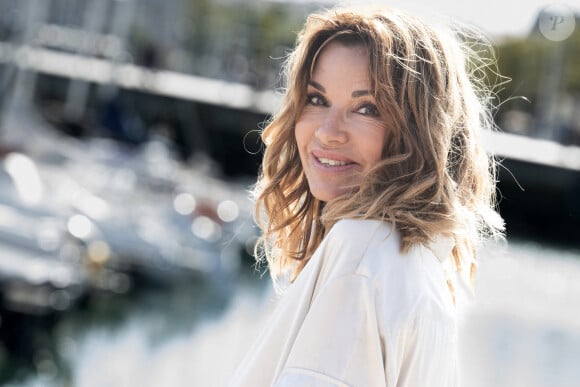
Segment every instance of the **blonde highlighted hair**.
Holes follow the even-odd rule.
[[[475,247],[484,235],[501,235],[503,221],[495,210],[495,162],[481,147],[479,131],[494,128],[490,114],[491,96],[480,76],[483,61],[470,47],[468,40],[449,29],[443,30],[430,26],[416,17],[390,9],[368,11],[340,9],[309,16],[298,38],[296,47],[288,57],[284,67],[285,93],[282,107],[262,132],[265,151],[260,175],[255,189],[257,222],[264,232],[256,251],[258,259],[266,257],[272,277],[289,272],[294,279],[310,258],[331,226],[340,218],[358,218],[379,219],[391,222],[400,233],[403,253],[416,244],[429,244],[439,235],[451,238],[456,242],[452,252],[454,268],[463,272],[467,264],[472,276],[475,268]],[[363,45],[368,52],[371,88],[379,110],[388,127],[388,138],[384,147],[382,162],[367,172],[362,184],[328,203],[321,202],[310,193],[307,180],[301,164],[293,130],[306,102],[306,92],[317,55],[330,40],[347,45]]]

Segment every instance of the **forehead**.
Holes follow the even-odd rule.
[[[351,82],[369,84],[369,64],[368,51],[363,44],[345,44],[339,41],[331,41],[323,47],[318,53],[313,64],[311,74],[311,79],[317,81],[324,81],[325,78],[333,78]]]

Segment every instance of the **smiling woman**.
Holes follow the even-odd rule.
[[[368,73],[368,53],[361,43],[351,46],[338,40],[330,43],[320,52],[308,88],[306,105],[296,123],[295,134],[301,161],[312,195],[320,201],[328,202],[354,186],[359,186],[364,172],[369,170],[380,161],[387,131],[370,91],[370,81]]]
[[[431,26],[416,18],[396,10],[336,10],[310,16],[286,65],[286,93],[282,108],[261,134],[266,145],[261,175],[256,186],[257,220],[264,233],[256,252],[266,257],[274,283],[283,294],[260,338],[232,378],[231,386],[442,386],[459,386],[457,364],[456,279],[473,278],[476,246],[484,234],[500,235],[504,223],[494,209],[494,161],[480,148],[479,131],[492,128],[485,87],[468,72],[475,58],[456,33]]]

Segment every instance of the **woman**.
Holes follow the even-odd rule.
[[[477,132],[491,126],[483,90],[467,73],[468,58],[452,34],[440,31],[411,16],[393,10],[371,11],[336,10],[309,17],[286,67],[286,92],[283,106],[262,133],[266,145],[261,176],[256,187],[258,221],[264,232],[262,248],[275,283],[287,277],[290,283],[256,343],[232,379],[231,386],[458,386],[457,332],[453,272],[473,274],[475,246],[483,233],[500,234],[503,224],[493,205],[494,184],[493,161],[482,151]]]

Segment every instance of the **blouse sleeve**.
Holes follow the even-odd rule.
[[[374,310],[374,305],[370,300],[365,277],[350,275],[335,279],[326,285],[317,296],[311,307],[291,348],[288,359],[277,380],[276,387],[293,387],[300,386],[319,387],[342,386],[385,386],[382,354]]]
[[[382,332],[386,380],[389,387],[414,387],[419,386],[442,387],[455,387],[459,385],[458,376],[457,351],[457,331],[455,322],[451,316],[426,308],[421,311],[421,315],[416,317],[413,321],[398,328]]]
[[[399,257],[398,238],[389,238],[390,230],[375,227],[383,223],[346,223],[336,230],[325,257],[327,264],[342,274],[322,276],[318,279],[321,287],[312,294],[312,300],[296,334],[283,345],[288,348],[286,360],[277,370],[276,387],[308,386],[313,387],[347,386],[354,387],[457,387],[457,329],[455,316],[442,271],[436,258],[416,253]]]
[[[434,387],[458,387],[456,335],[455,321],[452,317],[430,305],[423,305],[418,316],[409,322],[397,323],[387,322],[380,318],[384,311],[377,311],[367,279],[360,276],[353,275],[334,280],[323,289],[314,302],[291,349],[288,360],[277,381],[275,387],[293,387],[300,386],[323,387],[337,386]]]

